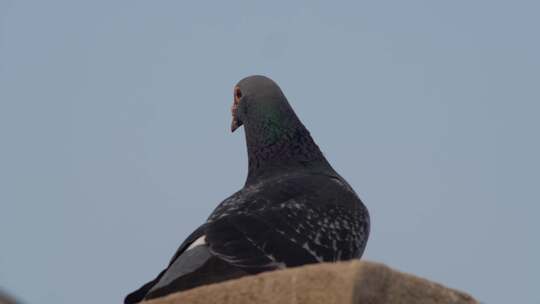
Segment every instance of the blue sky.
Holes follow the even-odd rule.
[[[352,184],[370,210],[373,224],[365,257],[468,292],[486,303],[539,303],[540,262],[538,184],[539,174],[540,51],[538,1],[363,1],[334,3],[318,1],[235,1],[231,2],[141,1],[0,1],[0,287],[27,303],[117,303],[128,293],[160,272],[183,239],[198,226],[221,200],[243,186],[247,163],[243,132],[229,133],[233,85],[250,74],[264,74],[277,81],[331,163]]]

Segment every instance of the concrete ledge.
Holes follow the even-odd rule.
[[[350,262],[318,264],[264,273],[235,280],[200,287],[143,303],[146,304],[242,304],[246,303],[277,304],[382,304],[413,303],[417,304],[462,303],[478,303],[475,299],[464,293],[418,277],[396,271],[382,264],[359,261]]]

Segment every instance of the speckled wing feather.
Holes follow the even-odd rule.
[[[369,218],[352,189],[341,178],[324,175],[302,175],[273,180],[254,186],[236,194],[221,204],[209,218],[206,231],[207,241],[213,254],[230,263],[252,273],[283,267],[297,266],[316,262],[346,260],[361,257],[369,231]]]

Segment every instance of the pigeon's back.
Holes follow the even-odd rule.
[[[269,240],[274,240],[273,249],[265,250],[266,254],[272,257],[276,265],[293,266],[307,264],[307,261],[316,262],[346,260],[360,257],[365,248],[370,225],[369,213],[352,188],[337,174],[330,172],[293,172],[284,173],[247,186],[227,199],[218,206],[208,219],[208,223],[225,222],[246,227],[242,232],[249,236],[249,240],[262,248],[270,247]],[[300,247],[302,258],[292,258],[286,254]],[[255,222],[260,222],[255,226]]]

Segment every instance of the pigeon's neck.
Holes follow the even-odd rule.
[[[282,174],[286,171],[306,170],[307,171],[320,171],[333,170],[312,138],[309,132],[293,113],[288,121],[277,125],[267,121],[263,121],[256,125],[247,123],[245,126],[245,130],[248,153],[248,176],[245,184],[251,184],[267,177],[271,177],[276,174]]]

